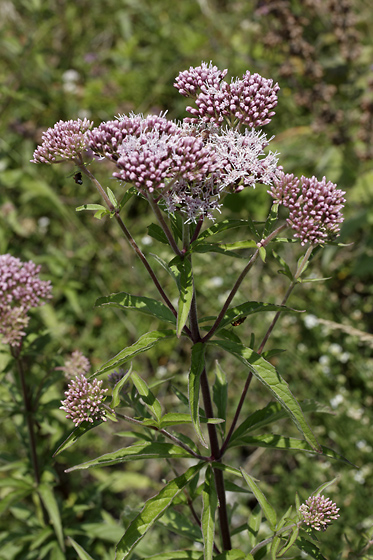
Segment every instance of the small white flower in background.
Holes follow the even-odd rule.
[[[332,343],[329,347],[329,351],[332,355],[337,356],[341,354],[343,350],[343,349],[340,345],[336,343]]]
[[[146,235],[142,237],[141,241],[143,245],[148,246],[152,244],[153,243],[153,239],[148,235]]]
[[[336,396],[331,399],[330,400],[330,404],[333,409],[337,408],[344,400],[344,399],[343,395],[339,394],[336,395]]]
[[[310,314],[304,317],[304,322],[305,326],[307,329],[311,329],[315,327],[319,324],[318,318],[314,315]]]

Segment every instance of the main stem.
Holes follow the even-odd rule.
[[[33,467],[35,481],[38,486],[40,483],[40,475],[36,447],[36,441],[33,416],[33,408],[28,389],[26,384],[23,363],[22,359],[20,356],[20,348],[17,353],[12,352],[15,359],[21,384],[21,388],[24,405],[26,421],[28,430],[29,438],[31,462]]]

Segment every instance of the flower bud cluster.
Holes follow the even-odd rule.
[[[14,257],[9,254],[0,255],[0,335],[2,335],[2,342],[15,346],[19,344],[21,339],[25,334],[24,330],[27,326],[29,321],[28,312],[32,307],[37,307],[43,304],[42,299],[46,299],[51,297],[51,285],[49,281],[41,281],[38,275],[41,267],[36,265],[31,261],[24,263],[19,259]]]
[[[334,238],[340,231],[340,225],[343,221],[343,216],[341,212],[345,202],[344,196],[345,192],[337,188],[334,183],[327,181],[325,177],[319,182],[316,177],[308,178],[303,176],[299,179],[290,174],[286,174],[280,171],[269,193],[275,200],[289,209],[288,223],[295,232],[294,236],[300,239],[302,245],[309,243],[316,245],[323,244],[327,241]]]
[[[66,399],[60,403],[63,405],[59,408],[67,412],[66,417],[72,420],[76,426],[80,425],[83,421],[87,421],[91,423],[95,420],[101,420],[106,421],[106,410],[101,406],[107,389],[102,388],[103,381],[95,379],[90,383],[82,373],[69,382],[68,389],[65,393]]]
[[[339,510],[333,502],[323,496],[312,496],[307,499],[305,503],[300,506],[299,511],[301,513],[304,523],[318,531],[322,530],[326,530],[328,524],[337,519],[340,515],[338,514]]]
[[[90,370],[91,365],[89,360],[79,350],[75,350],[68,359],[66,359],[63,367],[61,368],[64,374],[67,379],[71,379],[75,376],[84,375]]]
[[[187,111],[194,117],[186,119],[186,122],[196,122],[201,121],[207,123],[211,122],[221,126],[225,121],[233,126],[242,125],[249,126],[254,128],[268,124],[275,113],[273,109],[277,106],[277,93],[280,89],[277,83],[273,85],[273,80],[264,78],[257,73],[251,74],[248,70],[241,79],[233,80],[229,83],[222,81],[227,71],[221,72],[210,63],[210,67],[203,66],[180,73],[174,85],[182,95],[195,97],[196,108],[188,106]]]
[[[94,123],[85,118],[84,120],[79,119],[66,121],[60,121],[55,124],[53,128],[49,128],[42,136],[42,143],[34,152],[31,162],[36,163],[58,163],[65,160],[73,160],[79,157],[87,148],[87,138],[86,133],[93,125]]]

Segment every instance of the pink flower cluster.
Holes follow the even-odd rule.
[[[323,496],[312,496],[307,499],[305,503],[300,506],[299,510],[305,523],[318,531],[322,530],[326,530],[328,524],[337,519],[340,515],[338,514],[339,510],[333,502]]]
[[[316,177],[308,178],[303,176],[299,179],[292,174],[286,174],[279,171],[269,193],[276,201],[289,209],[288,223],[295,232],[294,236],[300,239],[302,245],[309,243],[316,245],[321,244],[336,237],[340,230],[340,225],[343,221],[342,209],[345,202],[344,196],[345,192],[337,188],[334,183],[327,181],[325,177],[319,182]]]
[[[31,162],[36,163],[58,163],[65,160],[73,160],[79,158],[87,150],[87,141],[86,132],[91,129],[94,123],[85,118],[84,120],[79,119],[66,121],[60,121],[55,124],[53,128],[49,128],[42,136],[42,143],[34,152]]]
[[[91,365],[88,359],[78,349],[72,353],[70,357],[66,359],[63,367],[61,368],[64,374],[67,379],[71,379],[75,376],[84,375],[90,370]]]
[[[80,425],[83,421],[87,421],[91,423],[95,420],[101,419],[106,422],[106,410],[101,406],[107,389],[102,388],[103,381],[95,379],[90,383],[82,373],[69,382],[68,390],[65,393],[66,399],[60,403],[63,405],[59,408],[67,412],[66,417],[72,420],[76,426]]]
[[[2,342],[10,344],[12,346],[17,346],[25,334],[24,330],[27,326],[29,321],[28,312],[32,307],[37,307],[43,304],[42,299],[46,299],[51,297],[51,285],[49,281],[42,281],[39,277],[40,267],[31,261],[24,263],[19,259],[8,254],[0,255],[0,335],[2,335]]]
[[[230,84],[223,80],[228,70],[220,71],[211,64],[202,63],[200,67],[192,68],[179,74],[174,85],[183,96],[194,97],[197,108],[187,107],[187,111],[194,117],[186,120],[188,122],[197,122],[201,120],[206,123],[214,123],[220,126],[225,122],[232,126],[243,125],[256,128],[268,124],[275,113],[273,109],[277,106],[277,93],[280,89],[277,83],[273,85],[273,80],[264,78],[257,73],[251,74],[248,70],[241,79],[232,80]]]

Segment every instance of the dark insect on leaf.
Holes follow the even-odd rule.
[[[76,184],[82,185],[83,183],[82,177],[82,173],[79,171],[74,174],[74,180]]]
[[[240,325],[245,321],[247,317],[245,316],[246,317],[242,317],[237,319],[230,324],[234,327],[236,327]]]

